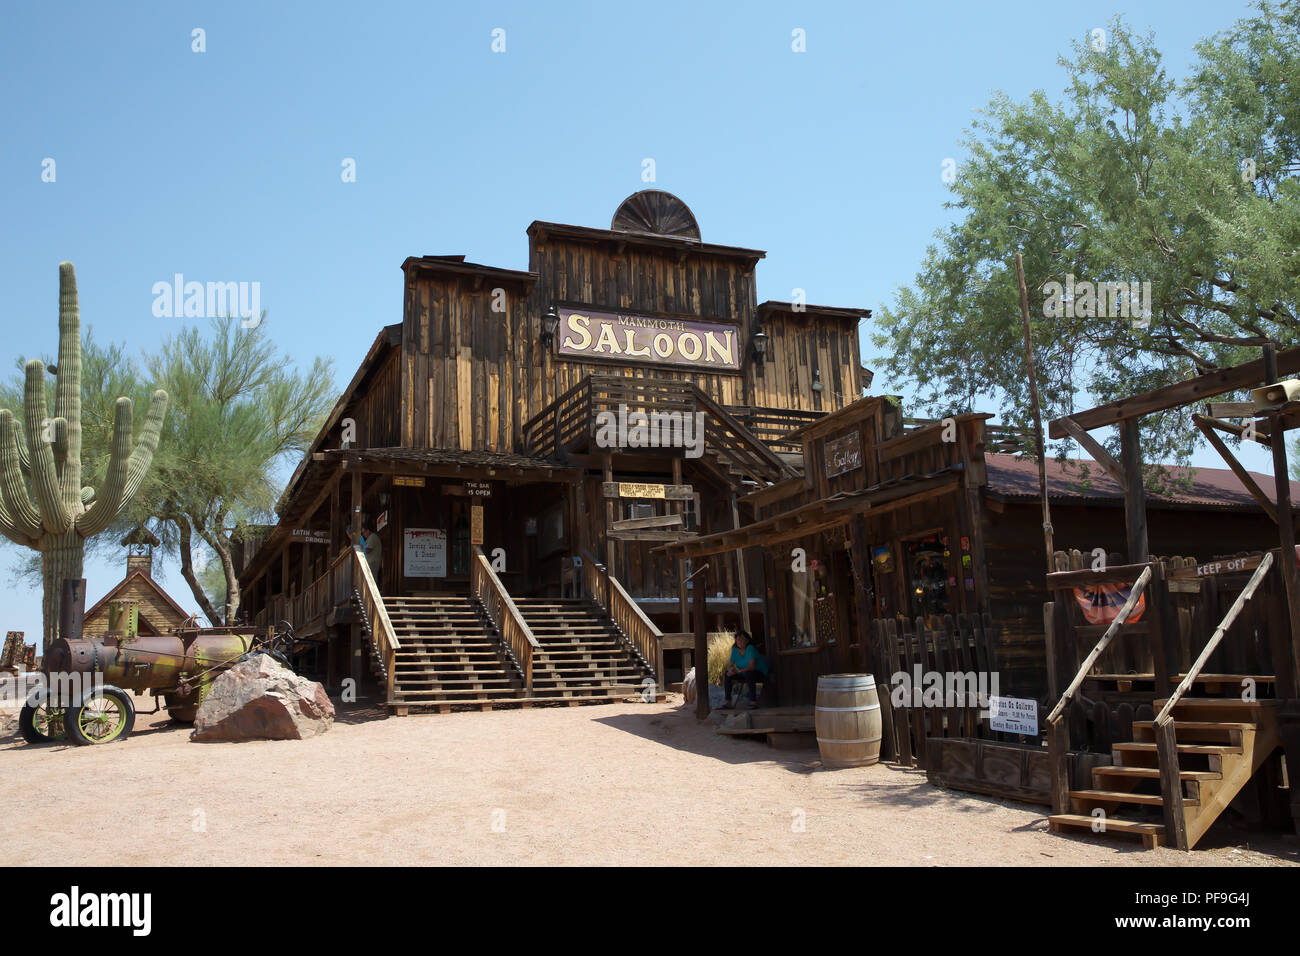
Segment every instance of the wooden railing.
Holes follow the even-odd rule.
[[[395,670],[395,657],[400,647],[400,643],[387,613],[382,596],[362,552],[356,549],[350,548],[354,586],[360,596],[362,607],[370,623],[371,635],[376,651],[384,663],[386,678],[386,701],[392,701]]]
[[[742,425],[771,448],[792,452],[802,452],[802,441],[798,438],[791,440],[785,438],[788,434],[825,416],[827,412],[808,410],[783,409],[758,406],[726,406],[728,412]]]
[[[279,594],[271,596],[264,608],[254,615],[253,624],[257,626],[272,626],[281,620],[287,620],[296,631],[301,631],[311,622],[327,614],[334,608],[349,601],[351,597],[353,564],[351,554],[354,549],[349,547],[339,551],[327,570],[300,593],[290,596]]]
[[[589,446],[597,435],[597,416],[602,412],[618,413],[620,405],[629,411],[654,415],[703,413],[704,435],[704,454],[712,456],[727,469],[763,484],[794,474],[778,455],[725,408],[714,401],[689,381],[644,379],[608,375],[589,375],[522,426],[524,449],[530,455],[563,459],[566,452]]]
[[[605,567],[588,552],[582,552],[584,586],[590,596],[607,611],[611,619],[631,643],[647,667],[653,671],[657,682],[663,683],[662,634],[627,593],[618,581],[610,575]]]
[[[1029,454],[1035,450],[1035,443],[1032,435],[1008,425],[990,425],[986,423],[984,428],[985,444],[984,450],[988,453]],[[943,420],[913,417],[903,418],[904,430],[908,432],[937,424]]]
[[[474,545],[471,566],[471,591],[484,608],[512,652],[523,674],[526,688],[532,690],[533,654],[539,648],[539,644],[517,607],[493,570],[488,559],[480,546]]]
[[[1268,552],[1263,557],[1249,580],[1211,636],[1203,650],[1155,718],[1157,728],[1167,720],[1173,709],[1198,678],[1205,665],[1222,640],[1227,631],[1251,598],[1266,575],[1273,562],[1273,552]]]
[[[1052,775],[1053,810],[1057,813],[1066,813],[1069,809],[1069,748],[1068,731],[1062,716],[1071,699],[1086,678],[1093,665],[1118,633],[1136,606],[1152,576],[1152,567],[1147,565],[1132,586],[1128,597],[1115,618],[1082,663],[1077,672],[1046,720],[1048,739],[1049,759]]]

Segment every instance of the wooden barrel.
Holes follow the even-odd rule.
[[[880,705],[873,674],[833,674],[820,676],[818,680],[815,713],[815,729],[823,766],[833,769],[866,766],[878,763],[882,733]]]

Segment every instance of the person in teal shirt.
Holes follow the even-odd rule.
[[[733,703],[733,683],[743,683],[747,686],[748,706],[756,706],[756,685],[766,679],[767,671],[767,662],[752,644],[751,637],[747,631],[741,630],[735,636],[733,647],[730,652],[730,659],[724,675],[724,693],[728,704]]]

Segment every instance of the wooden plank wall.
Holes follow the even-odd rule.
[[[747,351],[756,311],[755,277],[746,260],[700,253],[684,253],[626,243],[584,241],[563,237],[531,237],[530,270],[540,274],[533,286],[517,280],[497,283],[492,277],[430,272],[412,266],[406,280],[403,326],[403,395],[402,444],[414,447],[515,450],[524,423],[593,371],[642,378],[690,380],[723,405],[768,405],[780,408],[833,410],[855,399],[859,364],[857,327],[851,319],[770,313],[763,317],[773,360],[756,371]],[[540,318],[552,302],[739,323],[743,360],[741,373],[718,373],[605,362],[561,360],[540,345]],[[495,288],[504,289],[505,311],[493,311]],[[813,363],[821,370],[823,392],[812,391]]]
[[[1036,502],[986,502],[983,522],[989,581],[989,610],[997,627],[999,651],[1005,668],[1004,679],[1022,696],[1047,697],[1046,660],[1042,607],[1048,600],[1040,505]],[[1276,547],[1276,529],[1264,514],[1211,512],[1148,508],[1149,545],[1155,553],[1192,556],[1202,561],[1218,556]],[[1057,548],[1077,549],[1090,560],[1092,548],[1101,547],[1109,553],[1123,553],[1126,548],[1123,508],[1109,505],[1065,506],[1058,502],[1051,508]]]

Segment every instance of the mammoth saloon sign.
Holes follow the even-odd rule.
[[[561,320],[558,353],[571,358],[628,361],[659,365],[680,366],[718,371],[738,371],[740,367],[739,329],[736,325],[568,308],[556,308]]]

